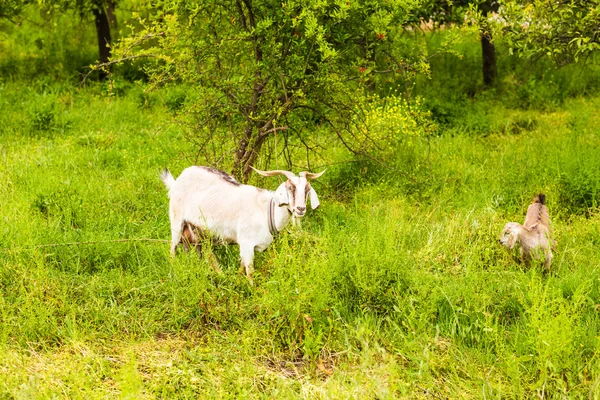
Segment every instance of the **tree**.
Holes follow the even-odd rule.
[[[484,86],[491,86],[495,83],[497,76],[497,67],[495,46],[492,40],[492,33],[489,27],[489,22],[490,14],[498,12],[499,3],[494,0],[486,0],[477,4],[478,9],[480,10],[483,16],[480,26],[480,37],[482,49],[482,69]]]
[[[265,143],[279,131],[288,137],[293,133],[306,144],[306,137],[297,128],[305,119],[317,120],[331,125],[339,140],[351,150],[350,140],[335,123],[336,118],[350,119],[358,100],[357,89],[366,84],[373,75],[402,68],[416,68],[422,64],[406,61],[397,42],[404,24],[411,18],[417,4],[414,0],[334,0],[319,1],[291,0],[284,2],[277,0],[254,1],[250,0],[206,1],[201,3],[185,0],[163,0],[158,2],[151,17],[139,20],[145,28],[115,46],[113,62],[143,58],[151,58],[145,69],[152,82],[159,85],[174,81],[186,83],[195,89],[187,101],[186,115],[192,118],[200,150],[207,153],[210,144],[215,152],[214,163],[218,163],[232,153],[231,169],[235,175],[245,182]]]
[[[106,4],[101,0],[94,0],[85,6],[92,10],[91,11],[94,16],[94,20],[96,29],[99,52],[99,61],[103,63],[108,62],[111,54],[111,43],[112,41],[110,28],[109,17],[105,8],[111,5],[112,7],[114,3]]]
[[[2,0],[0,3],[0,18],[11,20],[21,13],[23,8],[28,4],[28,0]]]
[[[511,52],[517,52],[521,56],[534,59],[546,56],[552,59],[559,64],[566,64],[582,59],[587,60],[589,56],[600,49],[600,0],[571,0],[567,1],[545,0],[506,0],[500,11],[500,18],[494,29],[500,34],[503,34],[509,43]]]
[[[49,12],[65,12],[70,10],[80,14],[82,18],[86,15],[93,15],[97,36],[99,59],[100,63],[108,63],[111,53],[111,44],[112,40],[109,17],[115,13],[113,13],[115,2],[111,0],[39,0],[40,5]],[[104,78],[106,74],[104,71],[100,71],[100,77]]]
[[[480,37],[482,53],[482,71],[483,81],[486,86],[494,85],[497,75],[496,53],[492,38],[492,31],[489,26],[488,21],[490,16],[498,11],[499,3],[495,0],[426,0],[420,9],[419,18],[426,20],[430,20],[434,22],[438,25],[451,24],[460,24],[464,22],[465,16],[469,9],[475,10],[480,16],[478,23],[480,27]]]

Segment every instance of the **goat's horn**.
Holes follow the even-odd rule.
[[[290,179],[297,177],[291,172],[283,170],[279,170],[263,171],[257,169],[253,167],[251,167],[254,171],[263,176],[270,177],[270,176],[283,175]]]
[[[326,169],[319,173],[302,172],[301,171],[300,176],[304,175],[306,179],[316,179],[323,175],[326,171]]]

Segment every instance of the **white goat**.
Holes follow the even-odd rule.
[[[200,253],[201,237],[228,244],[236,243],[240,246],[241,265],[245,270],[248,279],[252,282],[254,251],[263,251],[268,247],[277,235],[289,222],[293,215],[299,219],[305,215],[307,198],[309,195],[313,210],[319,206],[318,196],[307,180],[319,178],[325,171],[318,173],[300,172],[298,177],[291,172],[281,170],[265,171],[253,170],[264,176],[283,175],[289,179],[280,185],[275,192],[239,183],[229,174],[212,168],[193,166],[184,170],[176,180],[167,168],[161,174],[161,178],[168,190],[170,199],[171,247],[171,255],[175,255],[176,248],[182,241],[187,252],[188,244],[194,244]]]
[[[533,198],[532,204],[528,208],[526,218],[523,225],[516,222],[510,222],[506,224],[500,238],[500,243],[508,249],[513,249],[516,244],[519,244],[519,252],[527,267],[530,265],[531,259],[541,260],[544,262],[546,269],[549,269],[553,256],[552,251],[553,242],[551,238],[549,213],[546,205],[545,207],[545,195],[541,193]]]

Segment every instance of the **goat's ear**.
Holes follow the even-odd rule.
[[[284,206],[289,204],[289,197],[287,189],[285,185],[280,185],[280,187],[276,190],[275,195],[275,200],[278,206]]]
[[[320,204],[316,191],[311,187],[309,191],[311,205],[312,209],[315,209],[320,206]]]

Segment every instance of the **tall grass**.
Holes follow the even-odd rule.
[[[102,84],[76,91],[68,86],[42,84],[25,88],[16,83],[3,83],[0,146],[1,249],[0,274],[0,378],[3,396],[18,397],[244,397],[470,397],[580,396],[597,395],[600,282],[596,275],[600,266],[598,198],[599,179],[598,98],[567,99],[556,111],[516,110],[498,105],[491,117],[495,126],[484,136],[457,129],[406,150],[400,150],[393,170],[356,163],[335,164],[316,185],[323,206],[306,217],[301,230],[292,228],[256,259],[256,287],[252,289],[237,271],[237,247],[215,249],[225,273],[216,275],[207,260],[185,253],[171,261],[166,242],[109,242],[120,238],[168,239],[167,196],[156,175],[167,164],[176,174],[192,162],[181,155],[192,151],[175,126],[165,123],[170,110],[157,102],[149,104],[136,86],[128,85],[111,98]],[[546,192],[558,242],[552,273],[545,275],[537,266],[527,270],[495,242],[503,223],[522,220],[533,193]],[[97,243],[46,247],[40,245],[90,241]],[[274,188],[278,182],[257,179],[256,183]],[[516,131],[505,127],[533,120]],[[396,171],[411,171],[410,177]]]

